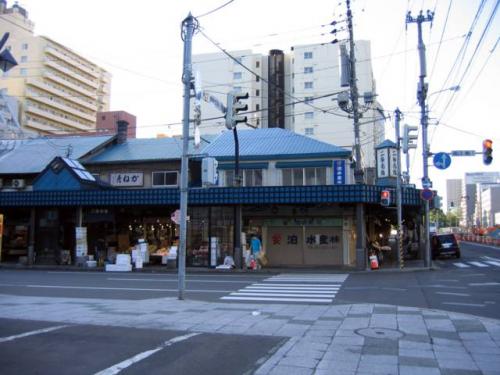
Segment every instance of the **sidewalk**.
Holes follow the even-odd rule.
[[[133,303],[121,300],[32,297],[0,295],[0,318],[33,319],[39,316],[48,321],[81,324],[104,325],[214,333],[281,336],[290,339],[261,365],[255,374],[315,374],[319,375],[334,374],[399,374],[403,375],[466,374],[500,374],[500,321],[454,313],[434,310],[373,304],[312,306],[308,305],[213,303],[167,298],[151,299]]]

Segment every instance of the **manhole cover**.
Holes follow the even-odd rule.
[[[359,335],[372,338],[389,339],[396,340],[404,336],[404,333],[398,330],[383,328],[362,328],[364,329],[359,329],[354,332]]]

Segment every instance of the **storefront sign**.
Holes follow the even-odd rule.
[[[82,257],[86,256],[88,252],[87,243],[87,228],[85,227],[75,227],[76,247],[75,251],[77,257]]]
[[[346,183],[346,177],[345,160],[334,160],[333,163],[333,182],[335,185],[344,184]]]
[[[143,186],[143,172],[134,172],[130,173],[110,173],[110,184],[113,186],[123,187],[138,186]]]
[[[391,148],[390,150],[389,148],[390,158],[390,172],[389,172],[391,177],[397,177],[397,149],[393,148]]]
[[[389,176],[389,166],[388,153],[388,149],[386,148],[382,148],[384,149],[379,149],[375,152],[377,152],[377,177],[380,178],[384,178]]]

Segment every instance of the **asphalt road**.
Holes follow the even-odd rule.
[[[199,333],[190,333],[178,331],[126,328],[122,327],[60,324],[36,321],[0,319],[0,366],[2,374],[36,374],[40,375],[65,374],[91,374],[108,375],[117,373],[119,368],[121,374],[226,374],[230,375],[252,373],[270,355],[283,344],[284,339],[277,337]]]
[[[316,304],[376,303],[440,309],[500,319],[500,249],[473,244],[462,243],[462,258],[439,259],[434,262],[438,269],[430,271],[404,272],[353,272],[349,274],[329,273],[312,273],[306,274],[287,272],[277,275],[260,273],[232,274],[199,273],[187,275],[185,298],[206,301],[249,303],[283,303]],[[176,274],[77,272],[0,270],[0,294],[33,296],[137,300],[178,296],[178,288]]]

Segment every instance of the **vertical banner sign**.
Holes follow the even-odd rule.
[[[390,170],[389,168],[390,177],[397,177],[398,173],[397,166],[397,149],[393,148],[391,148],[389,149],[390,159]]]
[[[0,262],[2,259],[2,246],[3,228],[3,222],[4,218],[3,214],[0,214]]]
[[[333,183],[336,185],[342,185],[346,183],[346,181],[345,160],[334,160],[333,163]]]
[[[377,177],[380,178],[384,178],[389,176],[389,166],[388,153],[388,149],[386,148],[382,148],[384,149],[380,149],[376,150],[377,154]]]

